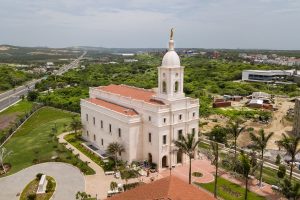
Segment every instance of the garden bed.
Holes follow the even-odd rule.
[[[47,184],[46,193],[40,194],[36,194],[39,182],[39,179],[37,178],[33,180],[25,187],[20,196],[20,200],[48,200],[52,197],[56,187],[56,182],[53,177],[47,176],[46,178],[48,182]]]

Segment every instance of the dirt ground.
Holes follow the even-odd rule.
[[[9,114],[0,116],[0,131],[6,128],[10,125],[10,123],[14,122],[18,116],[18,113],[11,113],[13,114]]]
[[[251,127],[257,132],[260,128],[264,129],[266,133],[274,132],[274,134],[267,146],[267,149],[273,149],[277,150],[278,148],[275,142],[276,141],[281,139],[283,133],[290,133],[292,130],[292,122],[287,121],[285,118],[286,113],[290,108],[294,108],[294,102],[290,102],[288,98],[283,98],[275,97],[275,101],[273,106],[279,110],[273,111],[272,118],[271,122],[269,124],[265,124],[251,120],[246,121],[244,125],[247,127]],[[215,125],[226,126],[229,120],[228,118],[222,116],[216,115],[212,115],[207,118],[201,118],[200,121],[201,124],[205,122],[208,124],[204,125],[200,128],[201,132],[209,132]],[[240,147],[247,146],[250,142],[250,138],[248,133],[244,131],[238,138],[238,144]]]

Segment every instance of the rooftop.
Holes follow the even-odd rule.
[[[141,185],[133,189],[112,197],[108,199],[111,200],[166,200],[212,200],[215,198],[211,194],[203,190],[192,185],[186,183],[180,179],[174,176],[170,176],[153,182],[148,184]]]
[[[90,98],[85,100],[87,100],[87,101],[102,107],[108,108],[109,109],[120,113],[125,115],[132,116],[138,115],[138,113],[133,109],[132,109],[115,104],[110,102],[95,98]]]
[[[148,103],[160,105],[164,105],[165,104],[161,101],[156,100],[152,97],[155,95],[155,92],[151,90],[144,89],[131,86],[124,85],[120,85],[110,84],[112,85],[96,87],[98,88],[97,89],[102,91],[109,92],[111,93],[120,95],[125,97],[129,97],[136,100],[140,100],[144,101]]]

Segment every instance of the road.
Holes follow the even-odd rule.
[[[78,168],[68,164],[56,162],[55,163],[51,162],[47,162],[29,167],[15,174],[6,177],[0,178],[0,200],[18,200],[19,198],[18,194],[20,194],[27,184],[34,179],[37,173],[42,173],[49,176],[53,177],[55,180],[57,185],[52,200],[61,200],[65,199],[68,200],[75,199],[75,196],[78,191],[85,191],[85,180],[83,175]]]
[[[20,100],[22,95],[27,95],[29,91],[35,88],[35,84],[46,78],[40,78],[42,79],[37,79],[27,83],[23,85],[8,91],[0,94],[0,111],[6,109],[6,108]],[[57,75],[61,75],[69,70],[74,68],[77,67],[80,62],[80,60],[84,57],[87,52],[84,52],[81,56],[76,59],[69,64],[62,67],[55,73],[56,77]]]

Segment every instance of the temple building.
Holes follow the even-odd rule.
[[[109,144],[113,142],[121,143],[125,148],[125,152],[121,153],[120,157],[125,161],[131,162],[147,160],[152,163],[156,163],[159,170],[183,163],[188,162],[188,157],[175,147],[173,141],[189,133],[195,132],[198,138],[199,100],[188,97],[186,97],[183,91],[184,81],[184,68],[180,63],[180,59],[174,48],[173,32],[171,34],[168,51],[163,57],[161,66],[158,67],[158,88],[148,89],[139,88],[126,85],[109,85],[89,88],[89,99],[81,99],[81,118],[83,126],[83,138],[88,141],[95,147],[104,153]]]

